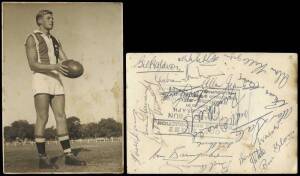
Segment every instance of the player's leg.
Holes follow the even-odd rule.
[[[40,160],[39,164],[40,168],[53,168],[53,165],[52,165],[47,157],[45,149],[45,139],[44,135],[45,131],[45,127],[48,121],[49,112],[50,96],[49,94],[36,94],[34,97],[34,101],[36,112],[36,116],[37,116],[36,120],[35,129],[35,138],[37,149],[40,159]]]
[[[65,96],[63,95],[56,95],[51,98],[50,104],[54,114],[56,122],[56,125],[58,138],[63,149],[64,153],[66,157],[65,162],[66,160],[66,164],[77,165],[85,165],[85,162],[80,160],[74,156],[71,150],[70,141],[68,133],[66,117],[65,110]]]
[[[54,116],[56,121],[56,125],[57,135],[60,142],[64,151],[64,153],[68,153],[71,152],[70,144],[69,140],[69,136],[68,132],[67,125],[65,110],[65,96],[63,95],[56,95],[51,98],[50,104],[53,111]]]
[[[44,135],[45,131],[45,127],[47,123],[48,119],[49,109],[50,99],[50,95],[46,94],[36,94],[34,97],[34,101],[36,112],[36,116],[37,116],[36,120],[35,129],[35,139],[37,147],[38,153],[41,155],[45,155],[45,139]]]

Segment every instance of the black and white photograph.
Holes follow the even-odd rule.
[[[292,174],[298,173],[298,69],[299,51],[297,23],[299,19],[297,5],[273,2],[259,3],[199,1],[158,1],[119,0],[115,1],[67,1],[45,2],[1,1],[2,53],[2,173],[7,174],[170,174]]]
[[[123,157],[123,58],[123,36],[122,2],[105,2],[35,3],[7,2],[2,4],[2,48],[3,52],[2,57],[2,104],[3,160],[3,173],[122,173],[124,164]]]

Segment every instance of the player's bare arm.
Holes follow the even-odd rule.
[[[29,65],[31,70],[35,72],[45,73],[50,72],[54,70],[56,70],[64,74],[66,74],[68,73],[67,66],[60,64],[62,63],[52,64],[42,64],[38,62],[38,58],[34,38],[31,36],[29,36],[26,41],[26,53]],[[65,56],[61,56],[64,58],[66,58],[65,54],[61,54]]]

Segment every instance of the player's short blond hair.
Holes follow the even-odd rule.
[[[36,18],[36,22],[38,26],[40,25],[38,21],[39,21],[40,18],[47,14],[51,14],[52,16],[53,12],[52,11],[43,9],[44,10],[41,10],[37,13]]]

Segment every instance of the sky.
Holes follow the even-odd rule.
[[[66,100],[66,117],[75,116],[81,119],[81,123],[97,122],[104,118],[113,118],[122,123],[123,115],[123,60],[123,53],[122,4],[118,3],[97,3],[2,3],[3,12],[2,16],[3,20],[2,29],[3,40],[2,69],[2,118],[3,126],[9,125],[16,120],[26,120],[31,123],[35,123],[36,115],[32,90],[32,73],[29,68],[25,51],[24,43],[28,35],[38,28],[35,21],[35,16],[38,11],[42,9],[48,9],[54,12],[54,28],[51,32],[62,44],[65,52],[69,59],[73,59],[82,63],[84,67],[84,73],[80,78],[72,79],[61,76],[65,88]],[[55,121],[50,108],[47,127],[55,126]]]

